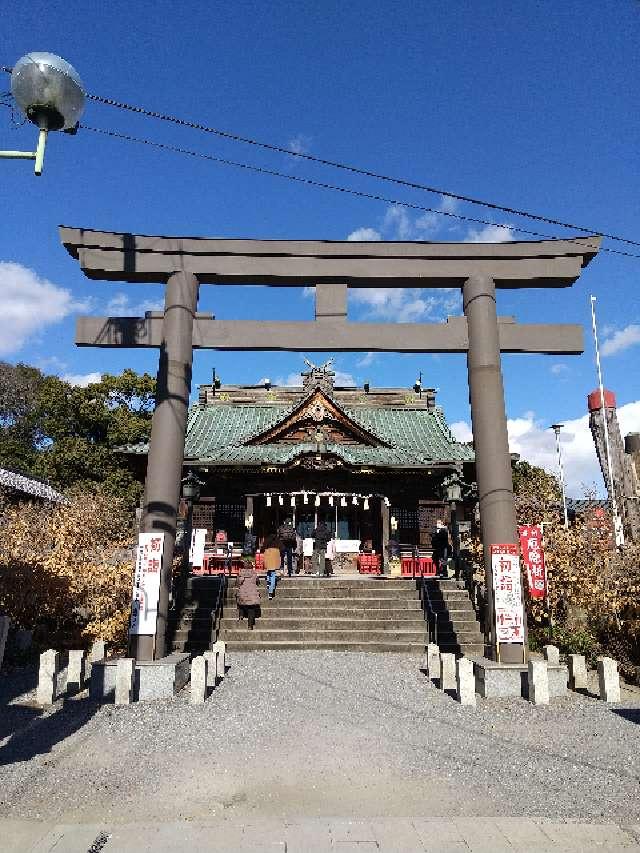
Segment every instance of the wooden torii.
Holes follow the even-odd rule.
[[[169,588],[183,461],[186,422],[191,383],[193,349],[382,352],[466,353],[488,603],[489,647],[504,662],[520,662],[527,656],[522,644],[495,644],[490,545],[518,543],[500,353],[582,354],[583,327],[565,324],[519,324],[511,317],[497,317],[496,290],[502,288],[554,288],[571,286],[600,248],[601,237],[591,236],[569,239],[498,243],[357,242],[224,239],[148,236],[64,227],[59,228],[62,242],[89,279],[166,284],[164,312],[149,312],[143,317],[79,317],[77,322],[76,345],[96,347],[155,347],[160,349],[156,405],[152,423],[141,531],[160,531],[165,539],[156,634],[132,637],[131,653],[139,660],[164,657]],[[197,311],[199,284],[315,286],[315,321],[267,321],[221,320]],[[347,317],[347,289],[359,287],[461,288],[464,314],[441,323],[353,323]]]

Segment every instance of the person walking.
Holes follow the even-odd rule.
[[[332,536],[331,532],[325,523],[323,519],[320,519],[312,534],[314,540],[312,560],[317,576],[328,576],[326,569],[326,551],[328,542],[331,540]]]
[[[442,520],[438,519],[436,523],[436,528],[432,536],[433,558],[436,568],[437,575],[446,577],[448,573],[447,569],[450,547],[449,532]]]
[[[276,534],[270,534],[265,538],[263,549],[263,554],[264,566],[266,573],[268,597],[270,600],[274,597],[276,586],[276,573],[281,563],[280,543]]]
[[[236,591],[236,600],[238,608],[238,619],[248,618],[248,630],[253,630],[256,617],[260,615],[260,594],[257,587],[258,579],[254,568],[251,563],[245,562],[239,573]]]
[[[286,518],[278,529],[278,535],[280,542],[280,548],[281,556],[280,569],[284,570],[286,559],[286,565],[288,577],[291,577],[293,573],[293,553],[296,547],[296,532],[293,526],[291,518]]]

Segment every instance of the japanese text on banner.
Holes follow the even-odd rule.
[[[157,613],[159,597],[164,537],[161,533],[140,533],[139,538],[133,584],[130,634],[154,635],[156,630]]]
[[[519,526],[519,535],[523,558],[527,573],[529,592],[532,598],[544,598],[546,591],[546,572],[542,536],[542,525]]]
[[[520,563],[518,546],[514,544],[491,545],[491,556],[494,592],[494,605],[496,628],[496,639],[498,643],[522,643],[524,639],[524,618],[521,594]]]

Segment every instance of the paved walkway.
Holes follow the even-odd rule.
[[[191,853],[270,853],[323,853],[328,850],[346,853],[466,853],[577,853],[597,851],[640,851],[640,825],[623,827],[615,824],[589,824],[531,820],[526,818],[486,819],[482,818],[449,820],[424,818],[413,819],[397,818],[361,821],[315,819],[281,822],[265,820],[242,824],[221,820],[215,823],[186,821],[165,823],[55,825],[30,821],[0,820],[0,836],[3,850],[19,853],[144,853],[187,850]]]

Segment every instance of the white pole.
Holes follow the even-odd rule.
[[[564,518],[564,525],[565,529],[569,529],[568,519],[564,470],[560,442],[560,434],[561,424],[557,424],[552,427],[554,429],[556,440],[556,444],[560,477],[562,495]]]
[[[609,499],[611,503],[614,525],[615,543],[617,548],[624,545],[624,531],[618,511],[610,452],[609,434],[605,401],[597,332],[595,309],[596,296],[590,295],[591,302],[592,324],[595,345],[596,361],[598,376],[605,444],[607,468],[609,476]]]

